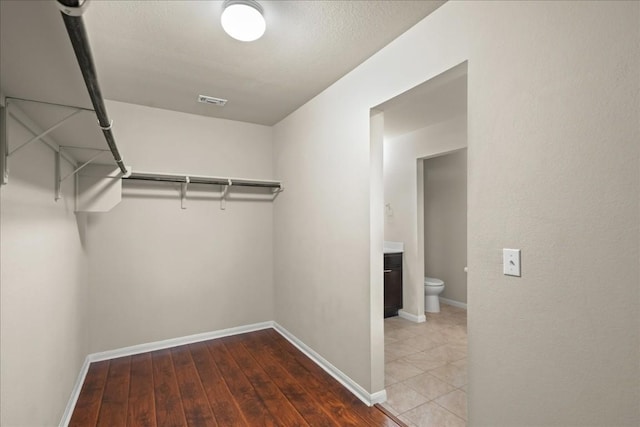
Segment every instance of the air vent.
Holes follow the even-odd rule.
[[[215,105],[219,106],[223,106],[227,103],[226,99],[217,98],[209,96],[202,95],[198,95],[198,102],[202,103]]]

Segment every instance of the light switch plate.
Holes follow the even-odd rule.
[[[521,264],[520,249],[511,249],[503,248],[503,271],[504,275],[507,275],[521,277]]]

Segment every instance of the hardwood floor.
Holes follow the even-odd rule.
[[[401,422],[376,407],[369,408],[272,328],[254,332],[91,364],[69,425],[74,426],[339,426],[403,426]]]

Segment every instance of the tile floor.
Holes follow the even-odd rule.
[[[397,317],[386,318],[384,322],[385,334],[385,386],[387,393],[387,401],[382,405],[411,427],[433,426],[444,427],[466,426],[467,410],[466,392],[467,378],[466,362],[467,348],[467,323],[466,310],[441,303],[441,313],[426,313],[427,321],[419,324]]]

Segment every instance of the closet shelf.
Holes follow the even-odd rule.
[[[146,172],[134,172],[123,176],[123,179],[132,180],[157,181],[166,182],[219,185],[271,188],[282,191],[283,187],[280,181],[233,178],[182,174],[173,174]]]
[[[187,189],[189,184],[199,184],[218,185],[223,187],[220,198],[220,209],[226,210],[226,198],[231,187],[240,187],[269,188],[273,190],[274,198],[285,189],[280,181],[248,179],[221,177],[194,175],[157,173],[147,172],[131,172],[122,176],[122,179],[161,182],[173,182],[181,184],[181,208],[186,210]]]
[[[47,129],[41,129],[18,113],[17,107],[10,113],[33,134],[31,138],[10,152],[8,138],[8,102],[6,108],[0,106],[0,184],[5,185],[8,180],[8,157],[35,141],[42,141],[56,152],[56,160],[55,201],[62,197],[62,183],[69,178],[75,177],[76,212],[107,212],[121,201],[122,179],[181,183],[181,208],[186,209],[187,188],[189,184],[206,184],[223,186],[220,199],[221,209],[225,209],[227,196],[231,187],[248,187],[272,189],[273,201],[283,189],[282,183],[278,181],[177,174],[142,172],[134,172],[125,165],[119,151],[112,131],[113,121],[109,118],[98,82],[96,70],[82,16],[88,6],[89,0],[57,0],[56,3],[59,8],[89,94],[94,110],[45,102],[40,103],[56,106],[72,108],[74,111]],[[63,146],[49,140],[48,135],[83,111],[94,111],[98,120],[98,124],[107,143],[108,149],[85,147]],[[116,170],[110,166],[91,164],[105,153],[110,151],[117,166]],[[67,151],[71,149],[78,151],[90,150],[88,158],[81,161],[71,157]],[[74,170],[62,177],[61,159],[67,160]],[[19,98],[15,100],[32,101]]]

